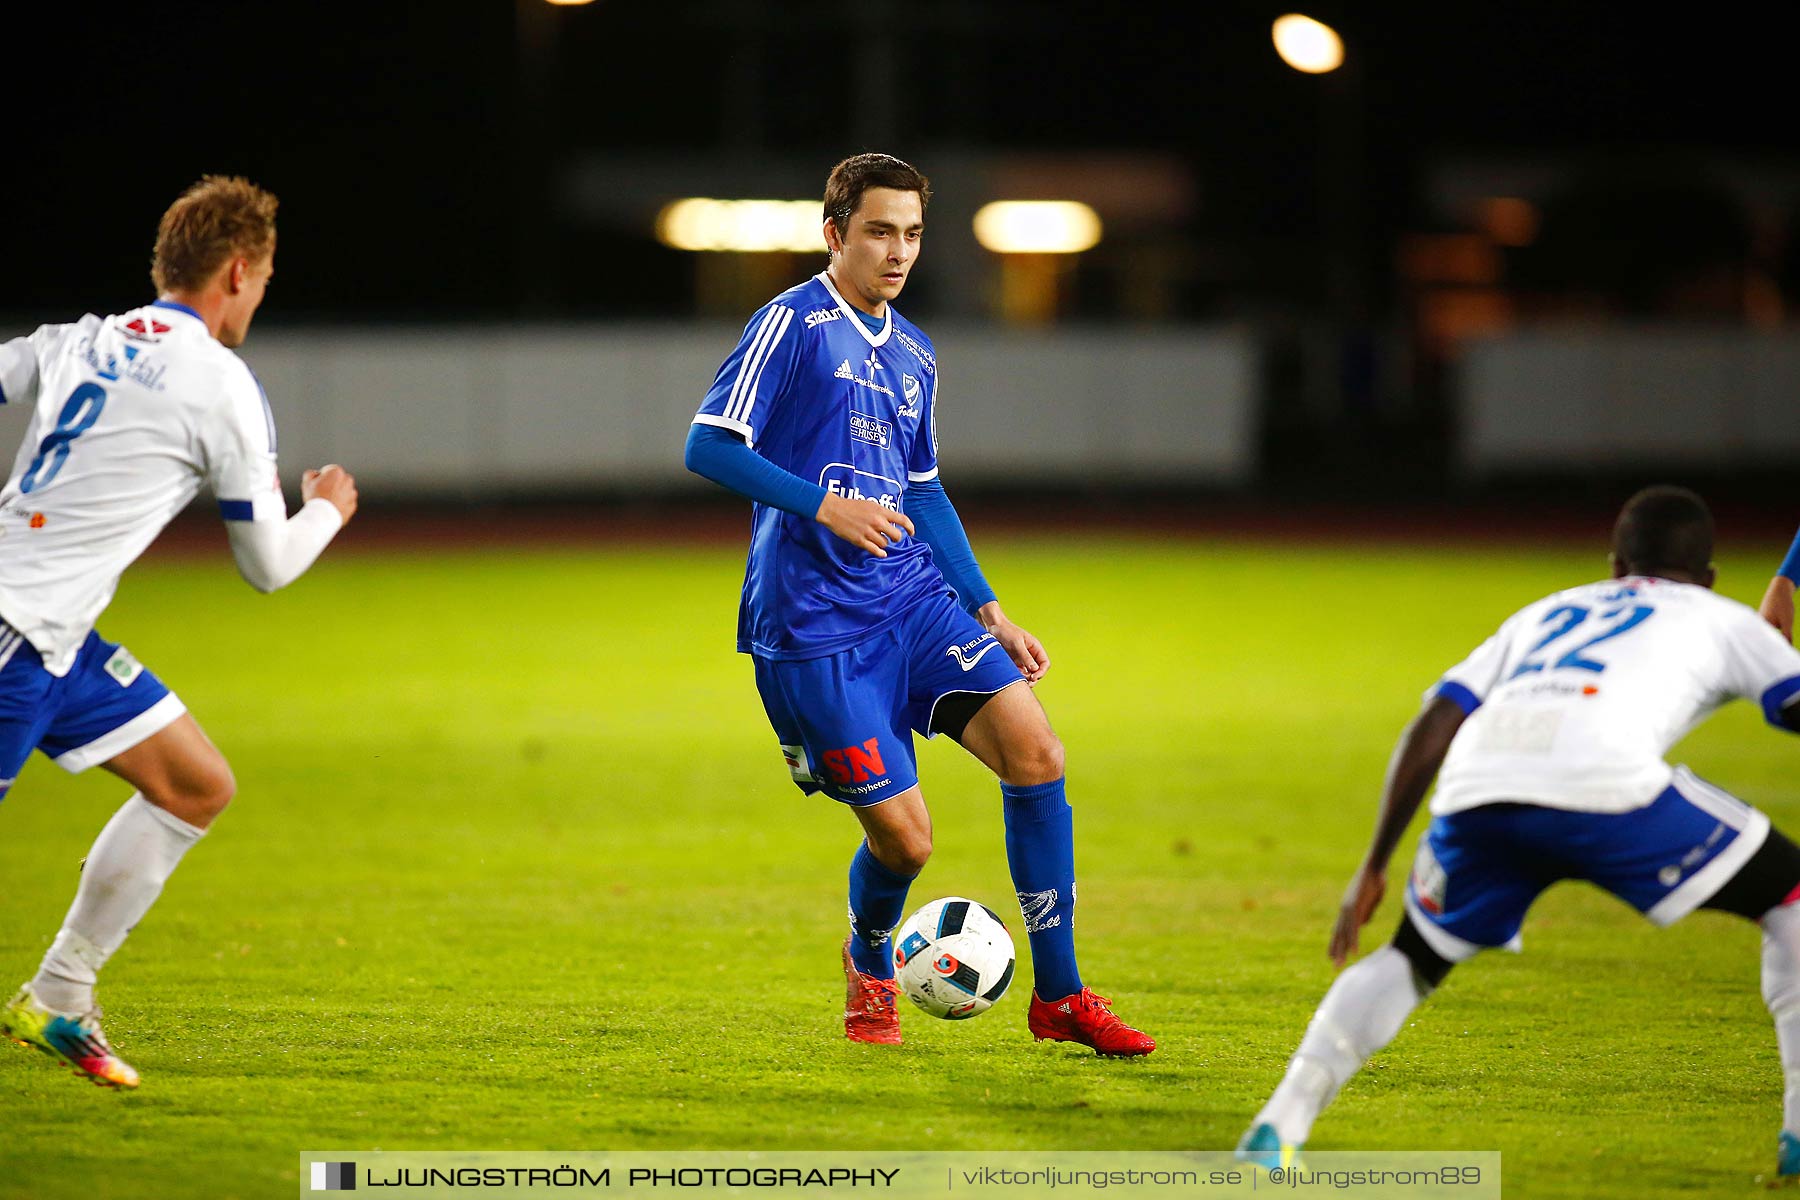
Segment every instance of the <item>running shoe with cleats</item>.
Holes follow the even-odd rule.
[[[845,1016],[845,1036],[852,1042],[898,1045],[902,1040],[896,1003],[898,991],[896,982],[891,979],[880,979],[861,972],[855,965],[850,950],[850,943],[847,938],[841,951],[846,977],[847,992]]]
[[[1234,1155],[1237,1160],[1268,1170],[1279,1168],[1291,1169],[1301,1165],[1299,1157],[1302,1146],[1283,1142],[1274,1126],[1267,1122],[1259,1122],[1246,1131],[1235,1148]]]
[[[59,1013],[44,1006],[27,983],[0,1012],[0,1033],[20,1044],[37,1048],[99,1086],[131,1089],[140,1085],[138,1072],[114,1053],[100,1026],[101,1014],[98,1008],[81,1015]]]
[[[1054,1001],[1046,1001],[1033,992],[1028,1013],[1028,1027],[1033,1037],[1039,1040],[1071,1041],[1090,1047],[1101,1056],[1138,1056],[1150,1054],[1156,1047],[1155,1039],[1123,1023],[1110,1009],[1111,1001],[1084,987],[1080,992]]]

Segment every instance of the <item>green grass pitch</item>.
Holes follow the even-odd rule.
[[[131,573],[102,626],[176,687],[236,767],[240,796],[102,978],[109,1034],[146,1080],[129,1096],[85,1086],[34,1053],[0,1047],[0,1197],[291,1195],[297,1153],[309,1149],[1229,1148],[1273,1084],[1332,974],[1323,950],[1335,904],[1369,834],[1383,764],[1423,690],[1518,605],[1603,572],[1603,549],[1324,547],[1095,538],[977,538],[1012,615],[1044,638],[1055,664],[1040,692],[1067,747],[1076,817],[1083,975],[1162,1044],[1147,1061],[1112,1062],[1027,1038],[1022,985],[979,1021],[942,1024],[908,1012],[900,1050],[844,1043],[838,955],[853,818],[791,788],[732,635],[741,550],[722,547],[337,554],[289,591],[264,599],[236,581],[227,559],[152,560]],[[1322,1118],[1316,1149],[1500,1149],[1509,1196],[1755,1195],[1773,1164],[1782,1079],[1759,989],[1756,929],[1710,913],[1659,933],[1609,897],[1567,884],[1533,910],[1522,957],[1496,953],[1459,970]],[[0,986],[28,977],[72,895],[78,860],[124,794],[103,772],[72,778],[36,758],[0,810]],[[912,900],[967,893],[1013,915],[997,791],[980,767],[943,740],[920,749],[939,847]],[[1680,747],[1675,757],[1800,829],[1800,750],[1738,704]],[[1754,603],[1778,549],[1724,560],[1721,591]],[[1399,913],[1392,891],[1365,945],[1386,939]]]

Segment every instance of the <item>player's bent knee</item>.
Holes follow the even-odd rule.
[[[1429,994],[1437,988],[1448,975],[1454,964],[1436,953],[1426,942],[1422,934],[1415,928],[1410,914],[1404,914],[1391,944],[1411,963],[1415,980],[1422,996]]]
[[[933,847],[930,834],[905,836],[886,844],[877,855],[883,865],[897,874],[909,877],[916,876],[923,870],[931,855]]]
[[[229,764],[221,757],[161,788],[143,790],[146,799],[187,822],[204,828],[220,815],[235,797],[236,781]]]
[[[1060,739],[1046,729],[1023,746],[1008,754],[1004,781],[1017,786],[1030,786],[1052,782],[1063,777],[1065,770],[1065,751]]]
[[[209,786],[205,789],[201,801],[202,805],[207,808],[211,816],[215,817],[224,811],[235,797],[237,786],[234,774],[228,763],[221,760]]]

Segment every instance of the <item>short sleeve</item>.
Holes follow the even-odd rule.
[[[908,462],[908,480],[917,483],[935,480],[939,473],[936,399],[939,388],[938,376],[933,372],[915,381],[911,375],[903,376],[902,387],[918,387],[923,410],[918,419],[918,433],[912,445]]]
[[[753,316],[735,348],[724,361],[693,422],[720,427],[740,434],[753,447],[793,376],[802,339],[800,331],[795,329],[795,310],[779,303],[770,303]]]
[[[1426,700],[1441,697],[1456,703],[1466,715],[1474,712],[1501,681],[1518,616],[1515,615],[1463,660],[1448,670],[1425,694]]]
[[[264,391],[251,370],[240,362],[228,374],[223,393],[202,427],[202,450],[208,481],[218,501],[222,518],[228,521],[259,521],[285,518],[286,510],[278,479],[274,422]]]
[[[29,405],[36,403],[39,376],[35,349],[31,338],[18,338],[0,344],[0,404]]]
[[[1768,722],[1782,728],[1788,727],[1782,718],[1782,709],[1800,693],[1800,652],[1749,608],[1734,605],[1730,610],[1721,641],[1723,677],[1719,684],[1727,694],[1751,700],[1760,705]]]

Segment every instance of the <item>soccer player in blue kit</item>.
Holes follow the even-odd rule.
[[[837,164],[826,183],[823,232],[831,260],[825,271],[776,297],[752,317],[694,418],[685,450],[688,468],[756,502],[740,612],[737,649],[753,656],[758,689],[796,785],[849,805],[865,833],[849,871],[850,935],[842,952],[847,985],[846,1036],[855,1042],[900,1043],[889,936],[932,849],[931,821],[918,784],[911,734],[948,734],[995,772],[1001,782],[1008,859],[1030,943],[1035,978],[1027,1025],[1035,1038],[1078,1042],[1106,1055],[1147,1055],[1155,1041],[1123,1023],[1079,977],[1073,943],[1074,887],[1072,812],[1064,793],[1064,751],[1031,687],[1051,664],[1039,639],[1009,620],[978,567],[962,525],[938,478],[936,423],[938,371],[930,340],[892,307],[919,253],[930,184],[914,167],[885,154],[860,154]]]

